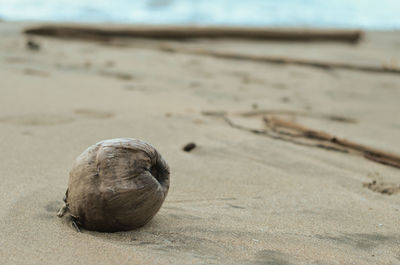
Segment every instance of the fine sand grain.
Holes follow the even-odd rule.
[[[228,113],[234,122],[250,128],[265,129],[261,115],[237,115],[257,111],[286,113],[282,118],[395,154],[400,154],[400,75],[335,69],[328,70],[294,65],[258,63],[163,51],[161,45],[188,48],[197,48],[262,55],[274,55],[381,66],[387,64],[395,66],[400,62],[398,33],[368,32],[359,44],[333,43],[300,43],[230,40],[195,40],[183,42],[144,40],[116,40],[105,43],[37,37],[29,37],[39,48],[30,49],[22,30],[32,24],[1,22],[0,27],[0,162],[0,264],[319,264],[400,264],[400,195],[395,188],[400,184],[400,170],[361,157],[281,140],[230,127],[220,116],[206,113]],[[164,205],[152,221],[139,230],[115,233],[77,232],[67,221],[56,216],[67,185],[69,171],[75,158],[87,147],[101,140],[118,137],[132,137],[151,142],[169,163],[171,171],[171,186]],[[187,143],[196,143],[189,153],[181,150]],[[393,192],[383,192],[381,187],[388,185]]]

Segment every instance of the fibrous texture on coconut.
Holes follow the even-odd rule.
[[[111,232],[129,230],[143,226],[158,212],[168,192],[169,186],[169,168],[167,164],[158,152],[152,145],[140,140],[128,138],[121,138],[102,141],[86,149],[76,160],[70,173],[69,183],[65,198],[65,205],[59,212],[60,217],[67,211],[75,223],[89,230]]]

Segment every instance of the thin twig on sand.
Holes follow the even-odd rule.
[[[297,137],[301,137],[311,139],[316,143],[321,142],[327,142],[333,146],[335,146],[347,149],[349,152],[361,155],[370,160],[395,167],[400,168],[400,156],[383,151],[378,149],[363,145],[359,144],[355,142],[340,138],[328,133],[322,131],[318,131],[296,123],[294,122],[283,120],[273,116],[263,118],[267,127],[278,133],[284,133],[287,131],[295,133]]]
[[[375,162],[391,166],[396,168],[400,168],[400,156],[367,146],[359,144],[355,142],[340,138],[325,132],[316,130],[294,122],[281,119],[271,115],[262,117],[265,125],[266,125],[266,129],[258,129],[250,128],[234,123],[225,112],[203,112],[203,115],[218,117],[222,118],[230,127],[279,140],[285,141],[304,146],[322,148],[327,150],[358,155]]]

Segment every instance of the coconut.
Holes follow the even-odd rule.
[[[102,141],[86,149],[76,160],[70,172],[68,188],[64,200],[65,204],[58,213],[60,217],[68,212],[74,225],[80,226],[88,230],[107,232],[112,232],[130,230],[143,226],[158,212],[167,195],[169,187],[169,167],[163,158],[153,146],[143,141],[130,138],[120,138]]]

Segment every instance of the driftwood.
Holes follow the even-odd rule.
[[[282,134],[288,134],[294,137],[301,137],[311,139],[318,143],[329,143],[330,146],[335,147],[346,149],[349,153],[353,153],[361,155],[370,160],[395,167],[400,168],[400,156],[393,154],[374,148],[363,145],[344,139],[342,139],[328,133],[322,131],[318,131],[293,122],[280,119],[276,117],[270,116],[272,117],[264,117],[264,121],[267,126],[275,132]]]
[[[228,113],[224,112],[219,112],[205,111],[201,114],[208,116],[212,116],[222,118],[230,127],[260,135],[264,135],[273,139],[285,141],[295,144],[310,147],[315,147],[338,152],[358,155],[375,162],[391,166],[396,168],[400,168],[400,156],[393,154],[374,148],[343,139],[337,137],[328,133],[312,129],[294,122],[280,119],[273,115],[264,116],[263,120],[266,127],[266,129],[256,129],[243,126],[234,122],[228,117]]]
[[[294,41],[337,41],[356,42],[362,37],[362,32],[357,30],[327,30],[273,29],[236,27],[177,27],[133,26],[125,28],[105,28],[78,26],[53,26],[52,25],[26,29],[24,33],[30,35],[36,35],[68,39],[75,39],[93,41],[102,41],[106,42],[115,39],[126,39],[141,38],[181,40],[193,38],[231,38],[261,40]],[[157,48],[167,52],[175,52],[213,57],[218,58],[250,61],[264,63],[297,65],[327,69],[343,69],[382,73],[391,73],[400,74],[400,68],[392,65],[384,65],[380,66],[368,65],[359,65],[355,64],[315,60],[278,56],[254,55],[198,49],[189,49],[163,45]]]
[[[384,65],[382,66],[364,65],[336,62],[314,60],[297,58],[276,56],[260,55],[241,54],[229,52],[224,52],[201,49],[195,49],[177,48],[169,46],[163,46],[159,49],[169,52],[176,52],[188,54],[200,55],[213,57],[227,59],[250,61],[263,63],[278,64],[283,64],[298,65],[318,68],[327,69],[341,69],[363,71],[369,72],[384,73],[391,73],[400,74],[400,68],[393,66]]]
[[[163,39],[175,39],[173,40],[196,38],[233,38],[259,40],[299,41],[326,41],[357,42],[361,37],[363,33],[359,30],[345,30],[323,29],[277,29],[257,27],[221,27],[179,26],[131,26],[124,28],[102,28],[86,26],[76,26],[49,25],[26,29],[24,33],[61,38],[73,38],[97,40],[113,38],[140,38]]]

